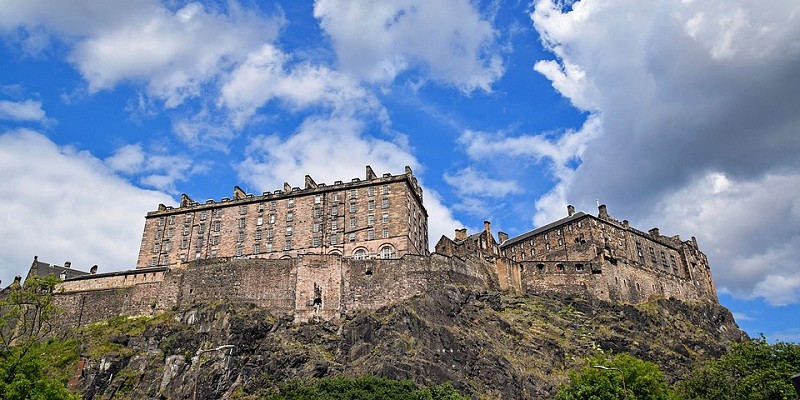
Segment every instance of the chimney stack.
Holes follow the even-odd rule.
[[[93,265],[90,270],[90,274],[93,275],[97,273],[98,265]]]
[[[490,233],[490,222],[488,221],[484,221],[484,231],[488,233]]]
[[[71,262],[69,261],[65,261],[64,264],[64,268],[71,268]]]
[[[460,229],[455,229],[455,240],[458,241],[462,241],[466,240],[467,236],[467,230],[466,228],[462,228]]]
[[[655,238],[660,236],[660,233],[659,228],[655,227],[651,229],[648,232],[651,236]]]
[[[499,233],[498,231],[498,238],[501,244],[507,240],[508,240],[508,234],[504,232],[500,231]]]
[[[568,216],[571,216],[575,214],[575,207],[573,205],[569,205],[567,206]]]
[[[607,210],[607,208],[605,204],[602,204],[598,206],[599,214],[599,218],[602,219],[608,219],[609,217]]]

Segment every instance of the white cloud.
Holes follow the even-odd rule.
[[[388,173],[397,174],[402,173],[407,165],[413,168],[424,189],[424,205],[429,214],[429,238],[434,242],[443,234],[452,234],[453,228],[463,226],[452,215],[436,193],[425,188],[424,183],[419,177],[420,170],[418,162],[406,147],[393,141],[370,137],[361,133],[364,128],[362,121],[348,117],[326,118],[308,118],[296,132],[285,139],[276,134],[255,137],[248,146],[246,159],[238,165],[240,178],[260,191],[282,190],[284,179],[292,185],[302,187],[307,173],[318,183],[332,184],[336,180],[347,180],[347,177],[365,179],[365,165],[370,165],[377,174]]]
[[[520,193],[521,189],[516,181],[508,180],[495,179],[488,176],[486,174],[471,167],[467,167],[452,175],[446,173],[443,178],[448,184],[457,189],[460,194],[494,198],[501,198],[513,193]]]
[[[124,81],[144,82],[149,94],[164,100],[167,107],[175,107],[188,98],[200,95],[202,87],[224,73],[266,42],[274,39],[284,22],[282,17],[265,17],[257,11],[244,9],[233,1],[220,9],[193,2],[174,10],[154,1],[132,1],[119,4],[99,1],[84,2],[79,6],[70,2],[58,3],[34,1],[7,3],[0,7],[0,27],[10,30],[20,27],[31,33],[45,31],[53,34],[70,46],[70,60],[88,83],[90,92],[109,89]]]
[[[20,102],[14,102],[6,100],[0,100],[0,120],[27,121],[46,121],[46,116],[45,112],[42,108],[42,102],[31,100],[27,100]]]
[[[15,275],[25,276],[35,254],[42,261],[60,264],[69,259],[75,268],[87,270],[94,264],[99,264],[101,272],[135,267],[146,212],[154,210],[159,203],[174,203],[170,197],[162,193],[137,188],[115,175],[98,159],[86,152],[67,147],[59,147],[43,135],[29,130],[18,130],[0,135],[0,174],[5,182],[0,187],[0,196],[3,200],[0,222],[4,228],[4,238],[0,245],[0,278],[6,286]]]
[[[342,70],[373,82],[389,82],[405,71],[417,68],[430,78],[455,86],[467,93],[477,89],[489,92],[493,82],[500,78],[504,71],[502,59],[498,53],[497,34],[489,18],[476,9],[475,5],[465,0],[438,1],[400,0],[376,2],[364,0],[343,2],[332,0],[316,0],[314,8],[314,16],[319,19],[322,27],[331,38]]]
[[[568,199],[580,208],[592,207],[597,196],[620,216],[637,223],[659,224],[669,232],[697,235],[703,251],[709,255],[717,285],[741,298],[762,297],[773,304],[800,302],[796,259],[800,259],[800,231],[795,206],[800,168],[800,142],[797,133],[800,128],[800,74],[800,3],[785,0],[757,3],[741,0],[722,2],[641,2],[625,0],[582,0],[565,11],[559,1],[537,0],[531,17],[545,44],[557,58],[538,62],[534,68],[553,82],[553,86],[579,108],[594,113],[602,137],[588,143],[575,170],[559,176],[557,187],[537,201],[537,222],[563,207],[555,205]]]
[[[289,107],[297,109],[320,105],[339,111],[352,112],[356,110],[367,110],[377,107],[376,99],[356,82],[347,76],[332,70],[325,66],[316,66],[305,63],[286,68],[291,58],[279,49],[269,44],[264,44],[260,49],[249,54],[246,60],[233,71],[221,91],[221,103],[232,112],[232,121],[234,126],[241,127],[262,106],[274,99],[283,100]]]
[[[129,144],[118,148],[113,155],[104,160],[105,165],[112,171],[120,173],[130,177],[138,177],[138,181],[145,186],[151,187],[166,193],[176,194],[175,182],[186,180],[193,175],[205,172],[207,168],[203,163],[196,163],[189,156],[162,154],[163,150],[155,149],[146,152],[140,144]]]

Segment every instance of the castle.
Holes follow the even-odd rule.
[[[34,259],[30,274],[61,274],[55,302],[63,311],[56,322],[62,326],[81,326],[119,315],[152,314],[205,301],[224,301],[256,304],[278,315],[293,315],[295,322],[316,319],[335,320],[354,310],[378,309],[447,284],[457,284],[484,290],[501,290],[522,293],[557,291],[593,296],[610,301],[638,303],[657,295],[685,300],[717,300],[707,258],[699,249],[695,239],[684,241],[678,236],[662,236],[657,228],[644,233],[610,216],[602,204],[596,216],[580,212],[569,206],[565,218],[515,237],[499,232],[496,240],[487,221],[482,231],[469,235],[466,229],[456,229],[453,239],[442,235],[431,254],[427,248],[427,213],[422,202],[422,190],[409,167],[400,175],[376,175],[368,165],[365,178],[325,185],[306,176],[304,189],[284,184],[284,189],[255,196],[235,187],[233,198],[197,203],[184,194],[178,207],[161,206],[147,214],[137,265],[133,270],[105,273],[75,273],[67,266],[52,266]]]

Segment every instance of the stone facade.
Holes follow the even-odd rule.
[[[456,230],[454,241],[444,236],[436,246],[436,252],[465,259],[491,257],[495,259],[497,278],[523,291],[542,291],[553,290],[592,294],[600,298],[616,301],[641,302],[653,296],[673,297],[686,300],[709,299],[716,301],[717,297],[707,258],[699,249],[695,238],[683,242],[679,236],[663,236],[656,227],[646,233],[631,227],[627,220],[620,221],[609,216],[605,205],[601,205],[597,216],[575,211],[572,206],[568,206],[568,214],[565,218],[510,239],[503,231],[498,234],[500,242],[494,240],[487,221],[484,231],[468,236],[465,229]]]
[[[258,258],[294,257],[305,254],[326,254],[360,258],[399,258],[406,254],[428,255],[427,214],[422,201],[422,191],[409,166],[402,175],[385,174],[379,178],[368,165],[365,180],[355,178],[346,183],[338,181],[331,185],[317,184],[310,176],[306,176],[304,189],[285,183],[283,189],[257,196],[243,192],[238,186],[234,188],[233,199],[224,198],[219,202],[209,200],[201,205],[184,194],[178,207],[159,206],[158,210],[147,214],[138,260],[137,268],[175,265],[180,262],[221,257]]]
[[[61,326],[79,326],[121,315],[152,314],[201,302],[225,301],[258,305],[277,315],[292,315],[296,321],[337,319],[351,311],[377,309],[447,284],[459,284],[481,289],[529,293],[555,291],[594,296],[611,301],[638,303],[657,296],[688,300],[717,300],[708,261],[693,238],[685,242],[678,236],[662,236],[656,227],[645,233],[609,216],[603,204],[596,217],[568,207],[567,217],[513,238],[500,231],[497,241],[487,220],[482,231],[468,235],[466,229],[456,229],[454,239],[442,236],[433,255],[427,251],[427,214],[422,204],[422,191],[408,166],[404,175],[385,174],[378,178],[368,165],[365,180],[355,179],[348,183],[317,184],[307,175],[304,189],[289,187],[256,197],[235,188],[233,198],[199,204],[184,195],[179,208],[160,206],[158,211],[148,213],[136,270],[107,273],[87,273],[34,261],[29,274],[60,274],[63,281],[57,289],[57,304],[65,311],[58,316]]]

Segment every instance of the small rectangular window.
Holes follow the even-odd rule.
[[[321,204],[322,200],[322,195],[320,194],[316,194],[314,198],[314,204]]]
[[[295,199],[288,199],[287,202],[287,208],[293,208],[295,205]]]
[[[374,210],[375,208],[375,201],[373,200],[369,200],[368,203],[368,210]]]
[[[215,235],[211,237],[211,245],[214,246],[219,245],[220,241],[220,237],[219,235]]]
[[[373,196],[375,195],[375,188],[373,187],[369,187],[368,190],[368,196],[372,197]]]
[[[356,203],[350,203],[349,206],[349,212],[351,213],[355,213],[357,210]]]
[[[312,231],[315,233],[320,232],[321,228],[321,224],[317,223],[314,223],[312,227]]]
[[[286,239],[285,242],[284,250],[287,251],[292,249],[292,243],[291,239]]]
[[[371,226],[375,224],[375,216],[373,215],[368,215],[368,225]]]
[[[368,240],[374,240],[375,238],[375,234],[373,229],[369,229],[367,232],[368,236]]]
[[[330,241],[331,244],[334,245],[338,244],[338,235],[332,235]]]
[[[266,246],[266,252],[270,252],[274,251],[272,249],[272,243],[267,243]]]
[[[257,229],[255,233],[255,240],[261,240],[262,238],[262,231],[261,229]]]
[[[259,216],[257,219],[257,225],[259,226],[263,225],[263,217]]]
[[[268,223],[270,224],[274,224],[275,222],[275,214],[270,214],[268,219]]]
[[[382,216],[382,223],[386,224],[387,223],[389,222],[389,213],[383,213]]]
[[[350,189],[349,195],[350,193],[350,199],[356,199],[357,197],[357,189],[353,188],[354,189]]]
[[[291,211],[287,212],[286,221],[293,221],[293,213],[294,212]]]
[[[241,205],[240,208],[240,214],[243,215],[247,213],[248,206],[246,205]]]
[[[388,185],[384,185],[383,187],[382,185],[382,195],[388,195],[389,193],[389,187]]]
[[[385,238],[389,238],[389,229],[387,228],[383,228],[382,237]]]
[[[335,215],[334,216],[338,215],[338,207],[337,205],[333,205],[331,209],[331,215]]]
[[[254,247],[254,254],[260,254],[260,244],[255,244]]]
[[[245,218],[239,218],[238,222],[238,226],[241,230],[241,228],[245,228],[246,225]]]
[[[351,217],[349,220],[349,227],[352,228],[356,228],[357,224],[356,219],[355,217]]]
[[[200,216],[200,220],[202,221],[206,220],[208,215],[208,211],[201,211]]]
[[[292,234],[292,229],[293,227],[291,225],[286,227],[286,236],[291,236]]]
[[[337,220],[333,220],[332,222],[331,220],[331,231],[335,232],[336,231],[338,230],[338,222]]]
[[[312,247],[319,247],[320,245],[320,238],[318,237],[313,237],[312,240]]]

